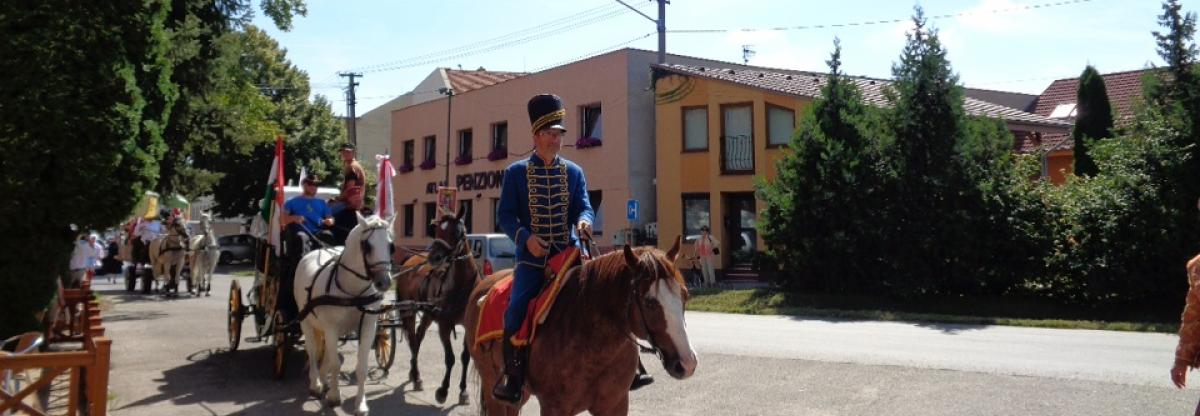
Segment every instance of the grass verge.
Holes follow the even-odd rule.
[[[836,319],[894,321],[985,325],[1002,325],[1027,327],[1173,333],[1178,331],[1178,323],[1099,320],[1086,318],[1089,312],[1036,301],[1017,299],[993,299],[989,300],[956,298],[901,300],[862,295],[794,295],[768,289],[694,289],[687,310],[756,315],[781,315]]]

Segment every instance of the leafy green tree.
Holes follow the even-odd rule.
[[[1096,140],[1112,137],[1113,115],[1103,77],[1099,73],[1093,66],[1088,65],[1080,76],[1080,81],[1077,93],[1077,116],[1072,135],[1074,147],[1074,173],[1078,176],[1093,175],[1097,173],[1097,167],[1089,152],[1089,139]]]
[[[789,144],[790,151],[778,163],[778,176],[772,182],[758,181],[759,195],[767,203],[762,220],[757,223],[768,246],[777,248],[770,251],[792,274],[784,275],[781,283],[792,289],[813,289],[835,291],[853,291],[869,287],[863,276],[869,275],[871,259],[878,257],[869,252],[872,239],[868,234],[876,228],[865,223],[871,218],[872,201],[880,180],[875,171],[879,158],[869,135],[871,111],[862,102],[861,94],[853,82],[841,70],[841,43],[835,39],[833,52],[827,62],[830,72],[818,98],[803,111],[797,131]]]
[[[335,179],[331,175],[341,170],[336,148],[346,141],[345,129],[340,120],[333,116],[331,105],[322,95],[309,102],[310,89],[307,75],[290,63],[276,41],[254,26],[246,26],[243,31],[231,34],[230,40],[238,46],[229,48],[238,61],[227,74],[227,79],[243,86],[262,86],[254,95],[264,103],[255,107],[263,112],[259,116],[266,126],[241,134],[220,135],[193,154],[194,166],[208,172],[217,172],[220,179],[214,182],[211,190],[216,202],[214,209],[220,216],[231,217],[254,214],[258,209],[258,200],[266,186],[267,175],[274,152],[274,137],[278,134],[285,138],[286,178],[296,180],[301,166],[324,177],[326,185],[332,185]]]
[[[0,317],[0,337],[36,327],[34,312],[46,306],[53,293],[54,279],[66,275],[73,242],[79,231],[106,228],[125,219],[142,193],[155,185],[157,162],[163,152],[162,132],[177,92],[170,79],[173,70],[167,57],[170,44],[164,27],[169,5],[158,0],[91,2],[53,1],[23,1],[8,5],[0,16],[0,57],[0,73],[5,76],[0,91],[0,145],[9,150],[0,162],[0,190],[12,203],[0,205],[0,234],[7,237],[0,242]]]

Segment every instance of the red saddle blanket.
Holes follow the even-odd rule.
[[[530,344],[536,334],[536,328],[544,321],[565,281],[567,272],[580,262],[580,249],[573,247],[552,257],[547,264],[546,271],[548,280],[540,293],[529,302],[525,319],[518,333],[513,336],[513,346],[524,346]],[[480,316],[477,322],[475,342],[476,346],[484,342],[497,339],[503,336],[503,323],[505,312],[509,305],[513,287],[513,274],[497,282],[489,291],[480,310]]]

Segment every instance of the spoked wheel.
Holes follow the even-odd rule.
[[[242,300],[242,293],[239,282],[235,280],[231,284],[228,309],[228,339],[231,352],[237,351],[241,337],[241,332],[244,315]]]
[[[289,354],[292,347],[292,341],[285,327],[287,323],[282,312],[278,310],[274,312],[272,320],[273,332],[273,338],[275,350],[274,363],[274,379],[279,380],[285,376],[286,359]]]
[[[191,274],[190,267],[182,270],[179,274],[179,279],[186,279],[186,290],[190,295],[193,291],[193,280]]]
[[[390,325],[386,327],[381,326],[377,328],[376,337],[373,348],[375,358],[377,365],[383,372],[385,377],[389,372],[391,367],[394,362],[396,351],[396,345],[399,341],[396,327]]]
[[[137,264],[135,263],[125,270],[124,276],[125,282],[125,287],[126,291],[131,292],[135,291],[136,285],[136,278]]]

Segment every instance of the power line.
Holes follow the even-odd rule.
[[[387,64],[381,64],[365,67],[361,71],[366,73],[387,71],[421,66],[444,61],[491,52],[497,50],[554,36],[570,31],[578,29],[628,13],[625,8],[615,8],[594,16],[590,16],[585,19],[579,19],[574,21],[566,20],[537,29],[529,31],[514,33],[525,36],[505,40],[499,43],[478,43],[472,46],[452,48],[443,51],[400,60]],[[510,34],[501,38],[513,38]]]
[[[655,35],[657,32],[651,32],[637,37],[584,54],[577,56],[573,58],[537,68],[529,72],[539,72],[543,70],[582,60],[593,56],[608,52],[635,42]]]
[[[550,31],[555,31],[564,26],[570,25],[578,21],[586,21],[600,15],[606,15],[621,8],[620,6],[609,3],[551,21],[537,26],[525,28],[502,35],[441,50],[382,63],[369,65],[357,68],[362,71],[373,71],[381,68],[394,66],[417,60],[425,60],[449,54],[456,54],[468,50],[487,48],[496,44],[510,41],[514,38]]]
[[[667,33],[692,34],[703,34],[739,32],[780,31],[803,30],[864,26],[899,23],[910,20],[910,18],[899,18],[891,19],[843,23],[807,25],[763,28],[719,29],[685,29],[667,30]],[[1060,1],[990,10],[984,11],[968,11],[956,13],[926,16],[928,20],[936,20],[983,14],[998,14],[1087,3],[1094,0],[1066,0]]]

